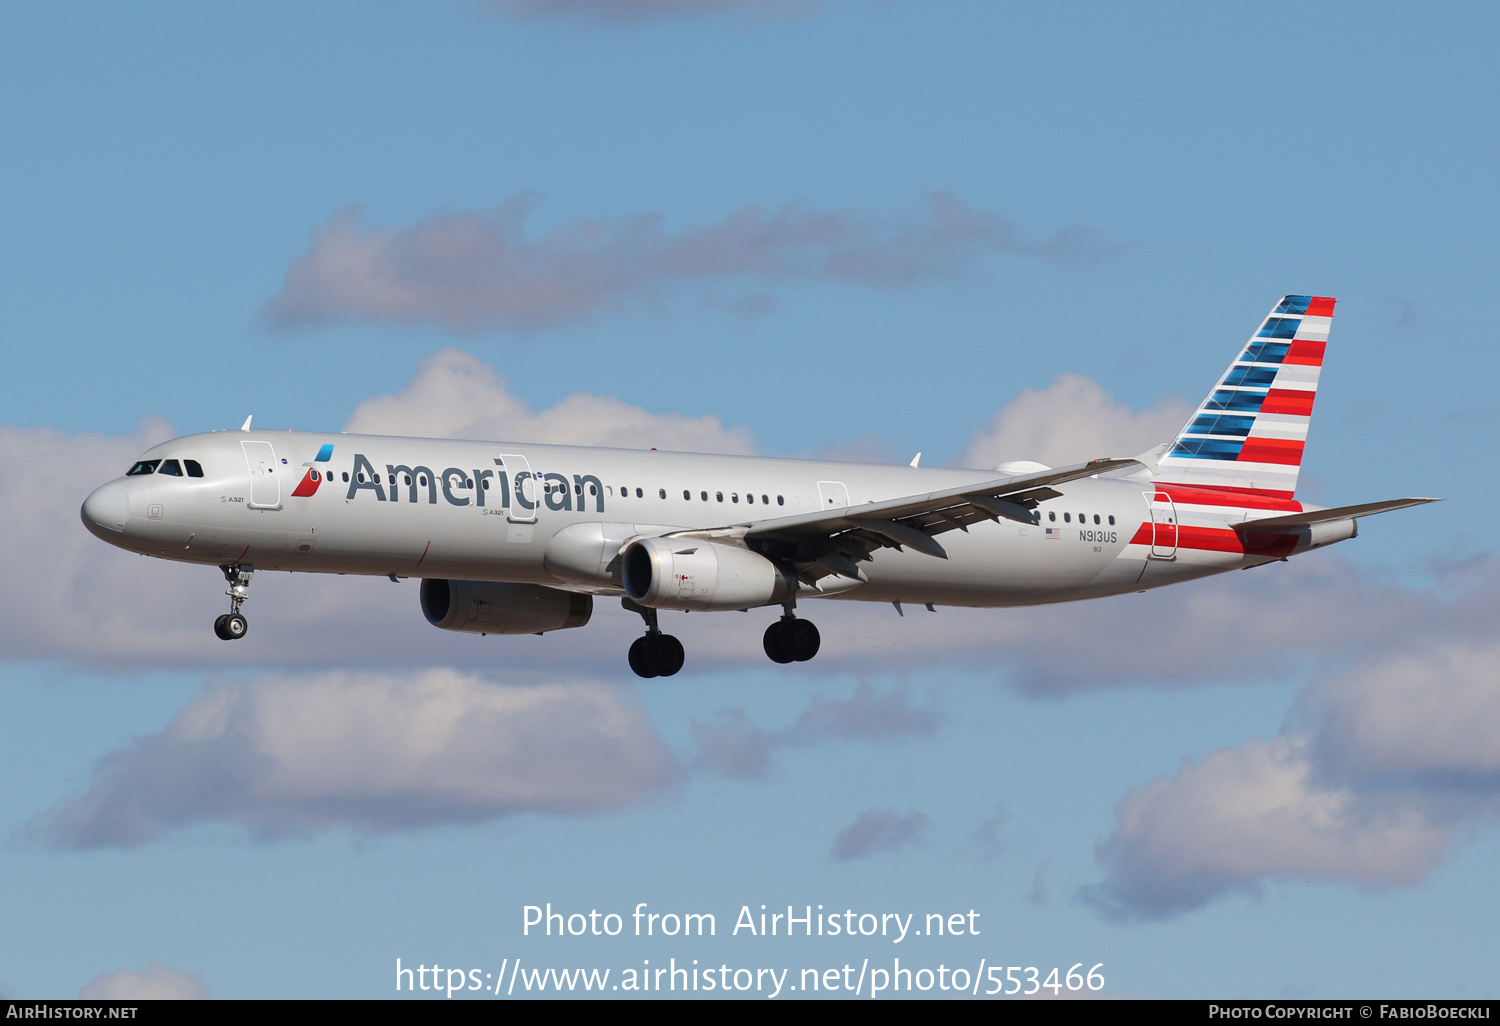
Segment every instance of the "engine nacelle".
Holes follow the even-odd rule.
[[[623,553],[622,582],[628,597],[644,607],[689,610],[728,610],[749,608],[784,601],[795,589],[795,582],[768,559],[743,547],[695,538],[656,538],[634,541]]]
[[[540,585],[435,579],[421,581],[420,598],[422,613],[431,624],[446,630],[485,634],[532,634],[585,626],[592,614],[592,596],[576,594]]]

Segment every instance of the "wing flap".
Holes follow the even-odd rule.
[[[1139,464],[1135,459],[1107,458],[1076,465],[1007,478],[999,478],[920,495],[913,495],[861,505],[759,521],[748,528],[747,537],[771,535],[784,537],[813,536],[867,528],[869,522],[897,522],[930,535],[1016,512],[1009,506],[1025,509],[1060,494],[1047,487]],[[985,500],[1007,500],[1002,506]]]

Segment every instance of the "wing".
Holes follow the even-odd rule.
[[[811,585],[831,574],[865,581],[857,563],[869,560],[871,553],[882,547],[909,548],[941,559],[948,556],[935,536],[956,529],[967,531],[970,524],[1003,518],[1033,525],[1038,519],[1034,511],[1039,502],[1061,495],[1052,486],[1139,464],[1135,459],[1110,458],[1019,476],[998,478],[929,493],[755,522],[744,530],[745,545],[765,555],[792,563],[801,579]]]

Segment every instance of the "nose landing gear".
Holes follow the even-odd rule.
[[[641,615],[647,626],[647,633],[632,643],[628,653],[628,661],[631,668],[639,677],[646,678],[672,676],[681,670],[685,661],[685,651],[680,641],[674,636],[662,633],[658,625],[656,609],[640,606],[627,598],[622,600],[623,607]]]
[[[231,611],[218,617],[215,621],[214,628],[216,636],[223,640],[238,640],[248,632],[248,621],[240,612],[241,607],[248,597],[248,589],[255,568],[249,564],[232,564],[219,567],[230,585],[226,593],[231,598]]]
[[[817,654],[820,646],[820,633],[812,622],[795,616],[793,610],[794,606],[790,603],[784,606],[785,611],[782,617],[767,628],[763,638],[763,646],[767,656],[775,662],[782,664],[809,660]]]

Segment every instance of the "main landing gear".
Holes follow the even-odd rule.
[[[628,659],[631,669],[641,678],[666,677],[674,675],[683,667],[685,660],[685,651],[680,641],[675,637],[661,632],[658,623],[656,610],[638,605],[627,598],[621,601],[624,607],[641,615],[647,625],[647,633],[632,644],[629,650]]]
[[[226,593],[231,598],[231,612],[221,615],[215,620],[214,629],[216,635],[222,640],[237,640],[245,636],[248,629],[248,621],[240,612],[241,607],[248,597],[248,588],[255,568],[249,564],[232,564],[219,567],[230,585]]]
[[[792,602],[783,607],[785,611],[782,617],[767,628],[763,640],[763,647],[768,657],[775,662],[782,664],[809,660],[817,654],[820,646],[820,633],[812,622],[795,616]]]

